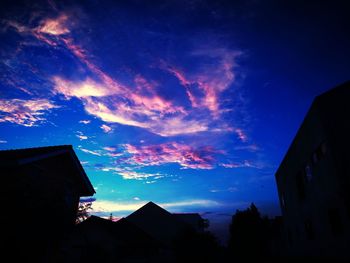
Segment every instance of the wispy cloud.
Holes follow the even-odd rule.
[[[7,143],[7,141],[5,140],[0,140],[0,143],[3,144]]]
[[[160,60],[158,68],[162,69],[163,74],[173,75],[183,88],[183,94],[173,97],[164,93],[164,83],[154,80],[135,72],[132,81],[127,84],[115,77],[107,73],[92,60],[93,55],[73,37],[74,28],[79,26],[75,16],[68,12],[61,12],[57,16],[44,18],[40,21],[38,26],[32,28],[21,25],[14,21],[7,21],[7,26],[13,28],[20,34],[30,34],[50,46],[64,48],[74,56],[89,72],[88,77],[77,79],[68,79],[60,75],[54,75],[50,80],[54,89],[53,93],[62,95],[67,99],[77,98],[81,101],[87,113],[97,117],[106,122],[106,126],[110,123],[117,123],[141,128],[164,137],[193,134],[212,131],[219,132],[235,132],[242,141],[247,141],[247,136],[242,128],[228,129],[217,128],[226,125],[225,118],[221,118],[223,113],[231,111],[225,103],[228,97],[223,97],[224,92],[231,88],[235,81],[238,67],[236,61],[242,53],[221,47],[198,48],[186,55],[199,62],[203,60],[210,60],[210,63],[201,63],[194,71]],[[186,96],[190,103],[183,100]]]
[[[241,168],[245,167],[252,168],[259,168],[259,166],[254,164],[251,161],[245,160],[243,162],[231,163],[223,163],[219,165],[226,168]]]
[[[88,97],[101,97],[110,96],[116,94],[118,94],[119,90],[114,90],[107,86],[97,82],[89,78],[88,78],[83,81],[79,82],[75,82],[67,80],[57,76],[52,78],[55,88],[55,92],[58,94],[62,94],[68,99],[72,97],[80,98],[80,99]]]
[[[109,126],[104,124],[99,127],[106,133],[110,133],[113,129]]]
[[[217,62],[210,65],[203,66],[198,72],[190,74],[185,74],[183,70],[173,65],[169,64],[161,60],[160,67],[170,73],[178,79],[180,84],[184,87],[189,100],[194,108],[207,108],[212,113],[213,117],[218,118],[221,112],[220,108],[221,100],[220,96],[224,91],[228,89],[235,79],[235,75],[234,68],[237,67],[236,58],[242,54],[240,52],[236,52],[223,48],[219,48],[215,49],[199,49],[193,52],[192,55],[199,58],[209,58]]]
[[[152,180],[156,180],[164,177],[164,175],[160,173],[148,173],[132,171],[126,171],[127,170],[118,172],[117,173],[123,177],[123,179],[143,180],[147,179],[152,178]]]
[[[58,36],[58,35],[62,35],[70,33],[68,26],[69,19],[71,19],[67,14],[63,13],[62,13],[56,18],[49,18],[42,20],[40,24],[35,30],[36,32]]]
[[[78,148],[78,149],[86,153],[87,153],[97,156],[102,156],[101,152],[97,150],[90,150],[85,148],[79,147]]]
[[[76,137],[80,139],[78,140],[87,140],[89,137],[83,134],[82,132],[78,131],[77,130]]]
[[[181,102],[176,105],[173,101],[167,100],[159,94],[156,88],[159,84],[148,80],[139,74],[134,77],[134,87],[127,87],[111,77],[100,69],[88,58],[87,53],[83,48],[75,45],[72,39],[66,37],[61,39],[66,47],[92,71],[97,77],[99,81],[88,78],[82,81],[72,81],[56,76],[52,79],[55,86],[55,92],[64,95],[67,99],[74,97],[81,99],[87,112],[102,119],[103,121],[113,123],[113,122],[143,128],[162,136],[174,136],[182,134],[190,134],[209,130],[209,119],[197,118],[197,113],[192,113],[192,109],[185,109]],[[190,80],[186,79],[183,73],[173,67],[165,67],[168,71],[179,79],[181,84],[185,86],[186,92],[194,109],[202,108],[206,108],[210,110],[215,118],[219,117],[221,111],[219,103],[219,94],[230,87],[234,80],[233,68],[235,64],[234,60],[238,53],[232,52],[222,49],[209,52],[194,52],[194,56],[209,56],[217,59],[218,63],[214,68],[208,68],[199,73]],[[192,86],[196,86],[200,93],[191,93]]]
[[[111,152],[113,152],[117,150],[117,148],[108,146],[102,148],[105,150]]]
[[[248,138],[245,132],[240,128],[235,128],[233,129],[235,133],[236,133],[238,137],[242,142],[246,142],[248,139]]]
[[[92,122],[89,120],[80,120],[79,123],[86,124],[88,124]]]
[[[49,110],[54,109],[59,107],[49,100],[45,99],[33,99],[29,100],[15,99],[4,100],[6,99],[0,99],[0,122],[9,122],[28,127],[36,126],[39,123],[46,121],[45,115]]]
[[[102,167],[97,167],[97,169],[105,172],[112,172],[115,174],[119,174],[123,179],[130,180],[145,180],[150,179],[154,180],[154,181],[168,176],[169,175],[156,172],[158,173],[149,173],[138,171],[135,170],[134,167],[129,167],[125,166],[121,167],[117,166],[100,166]]]
[[[181,167],[185,168],[198,169],[213,169],[214,167],[215,155],[223,152],[214,149],[213,147],[209,146],[194,148],[188,145],[172,142],[163,144],[140,146],[136,146],[129,144],[124,144],[125,152],[131,155],[125,162],[136,165],[149,166],[156,166],[164,164],[173,163],[178,163]]]

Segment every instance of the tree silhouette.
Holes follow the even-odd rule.
[[[80,202],[78,207],[76,220],[76,224],[77,224],[85,220],[90,216],[89,211],[90,210],[92,210],[92,202]]]
[[[232,220],[230,227],[229,251],[233,257],[237,260],[243,260],[257,258],[261,259],[268,256],[268,223],[269,223],[267,218],[262,218],[256,206],[252,203],[248,209],[241,211],[237,210],[235,215],[233,215]]]
[[[220,248],[216,238],[211,232],[207,231],[201,232],[197,232],[193,230],[189,229],[184,234],[177,238],[174,242],[173,247],[175,255],[175,262],[217,262],[220,250]],[[208,221],[205,222],[208,224]]]

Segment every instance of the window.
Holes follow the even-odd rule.
[[[310,164],[307,164],[305,167],[305,175],[307,182],[310,182],[311,181],[313,176],[312,172],[312,168],[311,168]]]
[[[330,224],[333,235],[338,235],[342,233],[343,229],[343,227],[339,213],[340,212],[336,209],[329,209],[328,213],[329,219]]]
[[[305,224],[305,232],[306,236],[309,240],[313,240],[314,238],[314,232],[311,220],[307,219],[309,220],[306,220],[304,226]]]

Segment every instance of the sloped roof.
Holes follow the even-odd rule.
[[[327,110],[331,108],[336,108],[341,106],[347,115],[348,117],[349,111],[349,103],[348,103],[350,96],[350,81],[347,81],[315,97],[303,120],[294,137],[278,168],[274,176],[277,178],[281,175],[281,170],[284,169],[285,164],[288,159],[298,140],[300,134],[303,134],[303,130],[308,118],[313,114],[315,109],[321,107]],[[344,108],[347,107],[347,109]]]
[[[20,149],[0,150],[0,167],[7,167],[18,166],[26,164],[48,158],[60,155],[65,154],[69,155],[73,165],[77,170],[84,185],[84,193],[81,193],[85,196],[89,196],[95,193],[94,189],[83,168],[80,162],[73,149],[72,145],[60,145],[56,146],[52,146],[29,148]]]
[[[329,90],[317,96],[316,96],[315,100],[321,99],[325,99],[330,98],[334,96],[342,96],[345,94],[349,95],[350,93],[350,81],[347,81],[341,84],[336,86],[337,87],[332,88]]]
[[[169,244],[188,227],[188,225],[175,217],[170,213],[164,209],[152,202],[150,202],[145,205],[128,216],[127,215],[126,219],[139,227],[143,230],[148,234],[155,238],[164,244]]]

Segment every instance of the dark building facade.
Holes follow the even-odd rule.
[[[350,143],[350,82],[347,82],[315,98],[307,114],[275,175],[284,223],[284,228],[287,238],[287,255],[294,256],[339,257],[350,257]]]
[[[83,169],[71,145],[56,146],[11,150],[0,151],[0,164],[2,183],[0,191],[2,199],[2,210],[0,218],[1,244],[0,242],[1,255],[9,254],[11,262],[19,261],[21,257],[34,262],[51,262],[59,253],[60,241],[74,226],[80,197],[93,195],[95,191]]]

